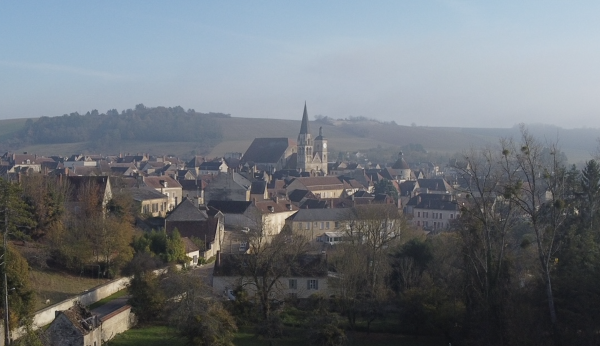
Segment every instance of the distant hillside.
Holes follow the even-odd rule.
[[[163,107],[149,108],[139,105],[135,108],[119,113],[115,110],[106,114],[89,113],[85,115],[73,114],[53,118],[0,120],[0,147],[3,151],[10,150],[27,151],[41,155],[82,153],[128,153],[145,152],[163,155],[171,154],[183,157],[195,155],[221,156],[228,152],[244,152],[255,137],[287,137],[296,140],[300,127],[300,116],[295,120],[240,118],[218,113],[201,114],[191,110],[185,111],[180,107],[167,108]],[[347,152],[364,151],[371,148],[399,148],[411,145],[419,145],[429,152],[445,154],[459,153],[471,147],[497,145],[499,138],[518,137],[518,127],[508,128],[448,128],[407,126],[360,119],[341,120],[332,121],[322,118],[310,123],[311,131],[315,137],[322,126],[324,136],[328,138],[331,152]],[[567,155],[571,163],[580,163],[591,158],[595,151],[600,133],[600,129],[564,129],[547,125],[528,125],[530,132],[543,141],[558,141],[561,148]]]
[[[72,144],[78,144],[79,151],[89,151],[102,152],[119,151],[133,142],[154,142],[167,143],[176,141],[193,142],[207,150],[222,140],[222,131],[215,119],[221,117],[226,117],[230,115],[215,113],[204,114],[190,110],[186,111],[181,107],[163,107],[147,108],[141,104],[132,109],[125,110],[120,113],[114,109],[102,114],[95,110],[83,115],[76,113],[67,114],[57,117],[42,117],[38,119],[27,119],[21,128],[13,124],[14,132],[3,134],[2,148],[11,149],[18,149],[30,146],[46,146]]]

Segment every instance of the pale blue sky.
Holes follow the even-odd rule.
[[[565,127],[600,127],[600,2],[596,1],[428,1],[345,1],[0,1],[0,118],[55,116],[76,111],[126,109],[143,102],[146,106],[181,106],[203,112],[225,112],[233,116],[299,119],[306,99],[311,117],[317,114],[333,117],[362,116],[409,125],[495,127],[509,127],[521,122],[554,124]]]

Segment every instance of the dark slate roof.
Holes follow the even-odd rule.
[[[182,187],[182,190],[191,191],[201,190],[205,188],[206,188],[207,184],[205,180],[202,180],[197,179],[193,180],[178,180],[178,181]]]
[[[242,160],[243,162],[264,163],[269,163],[276,164],[284,154],[288,147],[295,145],[287,138],[256,138],[251,144],[244,154]]]
[[[208,162],[204,162],[198,167],[202,170],[219,170],[221,165],[223,164],[222,162],[218,161],[210,161]]]
[[[305,102],[303,114],[302,119],[301,128],[299,134],[310,134],[309,123],[307,109],[306,102]]]
[[[408,196],[414,191],[416,187],[418,187],[417,181],[405,181],[401,183],[400,184],[400,195],[404,196]]]
[[[176,221],[203,221],[208,219],[208,215],[205,211],[201,210],[197,207],[194,204],[190,199],[184,198],[182,202],[172,211],[166,219],[167,222]]]
[[[451,192],[451,188],[449,184],[442,178],[436,178],[434,179],[418,179],[419,188],[425,188],[431,191]]]
[[[302,209],[324,209],[329,207],[329,203],[325,200],[315,199],[310,198],[312,199],[306,199],[299,207]]]
[[[264,181],[254,181],[253,183],[252,181],[250,192],[252,194],[264,194],[264,193],[267,188],[267,183]]]
[[[371,194],[366,191],[358,191],[353,194],[353,196],[356,198],[370,198],[374,197],[373,194]]]
[[[158,189],[162,188],[161,180],[164,180],[167,184],[167,188],[172,188],[181,187],[180,183],[174,179],[168,176],[151,176],[147,177],[144,177],[143,182],[148,186],[153,188]]]
[[[296,222],[317,221],[348,220],[351,216],[350,209],[339,209],[301,209],[296,213],[288,218],[288,220]]]
[[[413,205],[411,206],[415,206],[425,201],[429,201],[433,200],[437,201],[442,200],[449,201],[453,200],[451,195],[437,194],[430,194],[424,193],[426,194],[420,194],[411,198],[407,204],[408,206]]]
[[[216,209],[220,211],[225,214],[243,214],[248,208],[252,203],[247,201],[220,201],[212,200],[207,203],[208,206]]]
[[[393,169],[410,169],[410,167],[407,163],[403,158],[403,154],[401,151],[397,160],[392,166]]]
[[[317,140],[323,140],[324,138],[322,132],[322,127],[319,127],[319,135],[314,139]]]
[[[307,190],[303,190],[298,189],[294,190],[289,196],[290,201],[298,203],[299,202],[303,199],[308,197],[309,198],[316,198],[316,196],[311,192]]]
[[[451,210],[458,211],[460,207],[456,201],[441,200],[433,199],[429,199],[427,200],[423,200],[414,207],[415,208],[421,209],[444,210]]]
[[[296,258],[288,268],[288,272],[283,275],[285,277],[326,277],[328,274],[327,259],[325,255],[306,254]],[[247,267],[244,262],[250,259],[253,254],[226,254],[220,253],[215,263],[213,275],[216,276],[242,276],[244,273],[244,268]]]

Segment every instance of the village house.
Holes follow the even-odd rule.
[[[146,187],[133,187],[121,190],[125,193],[131,196],[138,212],[144,215],[155,217],[165,217],[168,209],[168,197],[152,188]]]
[[[67,310],[61,311],[57,311],[55,318],[46,331],[49,341],[50,346],[98,346],[102,345],[102,333],[101,322],[98,316],[93,315],[83,306],[77,304]]]
[[[206,201],[249,201],[251,192],[251,181],[239,173],[235,172],[216,175],[208,184],[205,190],[204,196]]]
[[[345,190],[344,187],[344,183],[334,176],[305,177],[295,178],[286,188],[287,193],[289,194],[296,190],[306,190],[311,192],[318,198],[339,198]]]
[[[208,206],[219,210],[224,214],[226,227],[235,230],[239,230],[245,228],[258,231],[262,231],[264,236],[268,238],[279,234],[285,225],[286,219],[298,211],[298,208],[293,205],[289,201],[276,199],[274,200],[268,200],[247,202],[239,201],[209,201]]]
[[[326,255],[306,254],[298,257],[294,263],[278,278],[273,278],[275,282],[270,298],[281,301],[288,299],[304,299],[316,294],[329,298],[328,275],[327,260]],[[256,287],[254,283],[244,270],[244,261],[254,254],[219,254],[215,263],[212,286],[213,290],[216,294],[226,294],[231,290],[241,287],[252,297],[256,294]],[[267,275],[267,280],[270,280],[267,273],[257,273],[260,275]]]
[[[167,212],[173,209],[182,201],[182,186],[174,179],[170,177],[166,176],[150,176],[148,177],[142,177],[141,184],[154,189],[162,194],[167,196],[168,200],[167,207]]]
[[[199,167],[199,174],[202,175],[216,175],[222,173],[227,173],[228,171],[228,166],[226,162],[222,160],[217,160],[215,161],[209,161],[201,163]]]
[[[351,209],[347,208],[343,209],[339,209],[301,209],[296,213],[286,219],[286,224],[294,233],[303,235],[307,239],[312,242],[318,241],[318,237],[322,236],[326,232],[335,232],[340,231],[344,232],[347,228],[353,216]]]
[[[204,244],[204,248],[199,249],[201,257],[208,259],[216,254],[221,248],[224,236],[224,214],[218,210],[211,207],[206,208],[204,207],[200,208],[194,204],[194,202],[188,199],[184,199],[165,219],[165,229],[168,234],[172,234],[176,228],[182,237],[195,238],[200,239]]]
[[[426,230],[441,230],[449,228],[451,222],[460,216],[460,206],[451,195],[433,194],[419,194],[411,199],[407,206],[407,212],[412,215],[412,222],[416,227],[420,227]]]

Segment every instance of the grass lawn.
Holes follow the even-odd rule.
[[[163,326],[142,326],[144,327],[131,329],[124,333],[118,335],[106,344],[109,346],[167,346],[165,345],[174,346],[182,346],[186,345],[185,339],[174,337],[170,332],[167,327]]]
[[[133,329],[117,336],[107,344],[110,346],[182,346],[186,344],[184,339],[180,338],[174,337],[166,326],[151,325]],[[425,346],[444,345],[442,338],[405,336],[396,334],[380,333],[347,332],[349,346],[367,345],[372,346]],[[286,327],[286,337],[281,339],[268,339],[255,336],[252,327],[242,327],[237,332],[234,339],[235,346],[300,346],[307,345],[306,334],[306,330],[301,328]]]
[[[77,276],[71,274],[47,268],[43,269],[33,268],[30,272],[30,280],[33,288],[36,293],[37,302],[36,303],[36,310],[42,309],[49,305],[54,304],[81,293],[108,281],[104,279],[95,279]],[[49,304],[45,304],[46,300],[50,300]]]
[[[98,301],[99,302],[94,303],[89,306],[89,310],[92,310],[109,302],[113,300],[127,295],[128,294],[128,290],[127,289],[123,289],[105,298]]]

